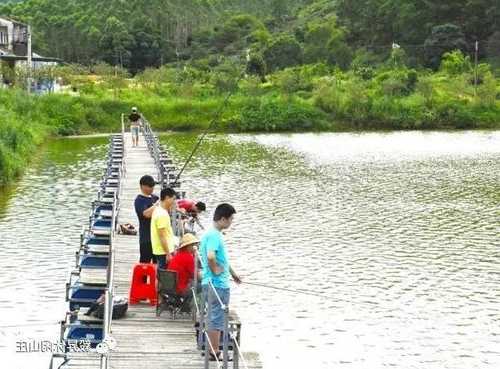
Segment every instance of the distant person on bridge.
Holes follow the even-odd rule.
[[[222,235],[222,231],[230,227],[236,210],[230,204],[224,203],[217,206],[213,217],[214,223],[213,228],[206,232],[203,236],[200,243],[200,255],[202,263],[202,286],[205,299],[211,306],[211,313],[208,319],[208,335],[215,354],[210,352],[210,361],[222,360],[219,345],[220,334],[224,329],[224,311],[217,297],[213,295],[214,289],[217,294],[224,305],[229,305],[230,295],[230,276],[237,284],[241,283],[241,280],[231,267],[230,265],[225,243]]]
[[[138,145],[139,137],[139,133],[141,122],[141,116],[138,112],[137,108],[133,106],[131,114],[128,116],[130,123],[130,131],[131,131],[133,147],[137,147]]]

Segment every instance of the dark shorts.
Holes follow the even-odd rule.
[[[167,269],[168,263],[167,265],[165,255],[154,255],[154,256],[156,259],[158,268],[163,269]]]
[[[156,263],[156,257],[152,252],[152,246],[151,242],[141,242],[140,245],[140,258],[139,262],[142,263],[149,263],[151,262]]]

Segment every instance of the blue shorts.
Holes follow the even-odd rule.
[[[219,301],[216,296],[212,293],[211,309],[211,313],[208,320],[208,330],[215,330],[224,331],[224,312]],[[215,288],[215,290],[219,296],[221,300],[226,306],[229,304],[230,296],[230,288],[225,289],[221,288]],[[208,289],[212,288],[207,285],[203,285],[203,292],[205,300],[208,304]]]
[[[131,127],[131,132],[134,137],[138,138],[139,134],[139,127]]]

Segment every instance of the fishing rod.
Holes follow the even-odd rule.
[[[177,182],[196,152],[207,135],[215,122],[217,122],[227,106],[230,98],[234,93],[236,89],[233,89],[228,92],[225,97],[222,103],[207,127],[203,132],[194,146],[193,149],[179,172],[176,177],[172,184],[173,185],[177,184]],[[245,62],[244,69],[241,73],[236,81],[236,86],[240,81],[245,75],[245,73],[247,66]]]

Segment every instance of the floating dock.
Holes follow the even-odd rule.
[[[118,234],[115,229],[118,224],[131,223],[138,229],[137,219],[133,205],[139,190],[139,178],[146,174],[158,178],[163,176],[142,135],[139,141],[139,147],[133,147],[130,132],[111,137],[107,171],[98,198],[114,208],[93,208],[88,231],[82,235],[82,245],[94,251],[91,255],[91,267],[84,264],[88,254],[81,247],[77,255],[77,267],[67,285],[67,298],[70,303],[70,311],[61,326],[61,339],[65,344],[65,352],[54,355],[49,368],[128,369],[197,369],[208,368],[203,355],[204,345],[200,344],[200,334],[195,328],[196,316],[174,316],[167,311],[157,316],[155,307],[146,302],[130,305],[125,316],[120,319],[106,319],[110,314],[112,301],[118,297],[128,297],[134,265],[139,261],[139,236]],[[257,353],[239,352],[239,347],[232,354],[234,360],[227,363],[209,362],[208,367],[258,369],[262,367]],[[81,302],[90,299],[96,300],[103,292],[106,297],[104,320],[87,316],[82,313],[89,305]],[[77,328],[82,328],[83,338],[91,338],[92,347],[77,352],[72,333],[79,332]],[[94,230],[100,234],[91,246],[85,241]],[[81,300],[75,290],[83,286],[89,289]],[[229,319],[240,326],[236,313],[231,310]],[[95,216],[96,212],[109,218],[110,224]],[[98,350],[103,340],[109,347],[105,350]],[[105,240],[107,235],[110,239],[109,246]],[[95,333],[85,327],[95,328]]]

